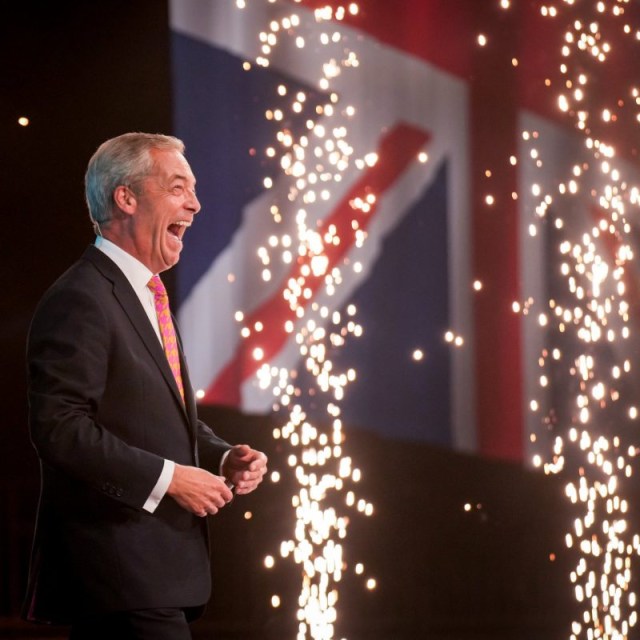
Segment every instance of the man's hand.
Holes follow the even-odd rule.
[[[255,490],[262,480],[267,470],[267,458],[265,454],[251,448],[247,445],[241,444],[232,447],[223,464],[223,475],[230,483],[234,485],[236,493],[240,495],[247,494]]]
[[[232,500],[233,494],[226,484],[224,478],[214,475],[203,469],[195,467],[176,464],[172,480],[167,492],[180,506],[198,516],[203,517],[216,514],[219,510]]]

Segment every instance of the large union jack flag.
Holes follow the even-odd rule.
[[[521,274],[527,260],[516,200],[509,197],[518,190],[518,170],[508,160],[517,154],[523,108],[550,114],[540,90],[549,68],[535,47],[518,54],[528,82],[518,84],[513,63],[518,44],[532,30],[539,41],[554,42],[553,33],[534,15],[519,15],[520,34],[513,33],[498,4],[471,0],[361,1],[360,13],[339,25],[343,38],[358,50],[359,70],[334,85],[342,101],[355,107],[357,115],[350,127],[350,143],[358,153],[377,152],[379,163],[364,170],[346,170],[339,191],[316,211],[317,220],[346,225],[346,204],[364,185],[376,190],[377,200],[368,222],[366,243],[358,249],[349,241],[328,258],[334,264],[359,264],[359,269],[345,269],[340,291],[327,302],[318,288],[312,296],[339,311],[354,303],[365,333],[342,348],[333,359],[359,373],[342,402],[345,422],[391,437],[423,441],[464,451],[521,460],[526,452],[527,350],[521,319],[512,312],[512,303],[524,296]],[[241,11],[234,0],[173,0],[170,5],[173,50],[175,132],[185,141],[204,209],[187,238],[178,271],[179,318],[192,378],[205,403],[229,404],[251,412],[268,411],[274,397],[258,385],[250,341],[242,340],[235,312],[266,321],[260,339],[272,364],[290,369],[299,367],[299,351],[290,334],[282,331],[288,312],[282,301],[283,282],[295,275],[295,267],[281,265],[265,283],[256,254],[273,230],[264,178],[270,167],[261,152],[273,142],[274,124],[264,118],[279,84],[301,89],[311,97],[320,95],[314,47],[280,49],[267,68],[242,69],[260,55],[259,31],[294,8],[308,24],[307,41],[320,36],[326,25],[313,25],[313,3],[248,2]],[[478,49],[477,33],[492,34],[488,48]],[[464,340],[460,347],[444,338],[448,331]],[[486,195],[504,194],[488,209]],[[304,119],[288,123],[295,132],[303,129]]]

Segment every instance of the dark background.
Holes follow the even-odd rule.
[[[1,278],[2,422],[0,450],[0,637],[63,637],[64,630],[35,629],[17,620],[25,582],[39,483],[37,459],[28,441],[24,354],[26,334],[35,304],[48,285],[79,256],[93,238],[83,199],[83,175],[88,158],[103,140],[129,130],[172,133],[168,9],[165,0],[103,0],[49,3],[24,1],[4,6],[0,27],[0,80],[1,200],[3,209]],[[567,637],[575,612],[568,575],[573,562],[562,541],[572,519],[558,481],[510,464],[465,456],[421,445],[385,441],[370,434],[348,429],[347,449],[356,453],[363,475],[361,492],[377,509],[372,519],[352,517],[344,552],[349,562],[363,561],[369,575],[376,577],[379,587],[371,593],[363,587],[364,579],[348,570],[340,588],[338,632],[351,638],[474,638],[553,639]],[[213,522],[214,598],[205,618],[196,625],[196,638],[294,638],[295,613],[301,573],[293,563],[280,561],[270,573],[262,565],[264,554],[278,555],[279,542],[291,536],[293,487],[286,482],[266,484],[259,493],[237,501]],[[236,441],[249,440],[277,461],[288,453],[275,447],[269,418],[245,416],[209,407],[202,414],[222,436]],[[270,606],[271,594],[279,594],[284,602],[278,610]],[[21,115],[31,119],[28,128],[17,124]]]
[[[39,486],[38,460],[28,441],[24,346],[31,315],[41,294],[81,253],[93,238],[83,198],[83,178],[88,158],[103,140],[128,130],[171,131],[170,59],[167,4],[161,1],[27,2],[4,4],[0,24],[0,58],[3,62],[0,77],[0,118],[2,206],[3,215],[1,268],[2,300],[0,341],[3,426],[0,430],[0,523],[0,614],[11,617],[17,613],[22,595]],[[29,127],[19,126],[18,117],[29,117]]]

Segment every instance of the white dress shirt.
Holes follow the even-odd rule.
[[[154,274],[143,264],[131,255],[104,237],[98,236],[95,242],[95,246],[112,260],[121,270],[133,288],[142,305],[161,344],[162,340],[156,312],[153,292],[146,286]],[[157,482],[143,506],[146,511],[153,513],[166,493],[173,477],[175,466],[173,461],[165,459],[163,468]]]

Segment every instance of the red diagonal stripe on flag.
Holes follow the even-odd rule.
[[[640,287],[636,278],[629,268],[625,266],[623,274],[623,281],[625,288],[627,301],[632,314],[636,323],[640,324]],[[624,244],[621,239],[616,233],[612,233],[609,223],[607,222],[607,228],[605,232],[600,235],[606,249],[613,264],[617,264],[618,256],[620,250]],[[607,212],[604,210],[596,207],[591,209],[591,214],[599,228],[601,220],[607,221]]]
[[[330,215],[322,221],[321,225],[325,230],[332,224],[341,243],[326,246],[325,254],[328,259],[327,273],[340,264],[355,242],[355,232],[352,223],[357,216],[360,229],[366,230],[377,211],[375,202],[367,214],[356,212],[350,203],[357,198],[365,199],[370,194],[374,194],[377,200],[404,172],[430,138],[428,133],[409,124],[401,123],[395,126],[382,138],[377,152],[379,161],[366,171],[339,203]],[[264,329],[259,333],[253,333],[239,344],[234,356],[225,366],[206,392],[203,401],[211,405],[216,403],[239,406],[241,402],[240,391],[241,384],[255,374],[262,364],[269,361],[283,348],[290,336],[285,329],[286,321],[296,321],[295,313],[283,296],[284,291],[280,291],[245,318],[246,326],[254,326],[256,322],[262,322]],[[311,265],[311,256],[298,257],[284,281],[304,279],[304,288],[309,289],[312,295],[307,298],[300,298],[298,305],[307,306],[324,283],[324,276],[302,275]],[[252,357],[256,348],[262,349],[264,356],[260,361]]]

